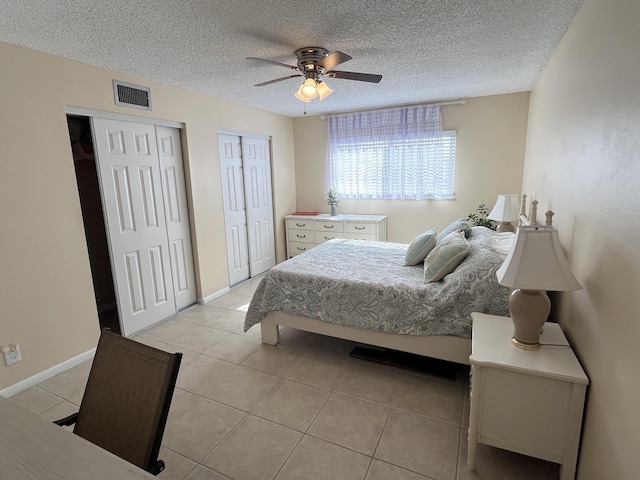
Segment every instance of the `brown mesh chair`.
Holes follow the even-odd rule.
[[[178,353],[171,354],[103,330],[96,351],[79,412],[54,423],[61,425],[71,425],[75,423],[74,433],[155,475],[164,470],[164,462],[158,456],[182,355]]]

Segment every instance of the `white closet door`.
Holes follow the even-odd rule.
[[[197,297],[194,268],[185,179],[179,129],[160,126],[156,126],[156,132],[161,172],[161,179],[166,217],[167,231],[176,306],[179,311],[196,303]]]
[[[122,334],[127,337],[176,313],[166,227],[156,140],[154,126],[121,121],[93,118],[94,140],[111,252],[111,258],[117,292]]]
[[[242,136],[242,158],[244,169],[244,182],[246,201],[250,267],[250,276],[255,276],[272,268],[275,264],[274,228],[271,178],[270,143],[267,139]]]
[[[245,204],[243,178],[243,166],[240,137],[236,135],[218,134],[221,175],[226,237],[230,282],[230,286],[249,278],[249,255],[247,239],[247,223]]]

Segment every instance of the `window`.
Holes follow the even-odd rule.
[[[334,186],[344,199],[399,199],[403,200],[454,199],[454,186],[456,135],[455,131],[443,131],[439,105],[417,106],[333,116],[328,118],[328,135],[329,143],[327,177],[327,188]]]

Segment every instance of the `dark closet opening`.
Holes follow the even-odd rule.
[[[111,267],[110,256],[99,184],[98,173],[95,158],[91,130],[90,117],[68,115],[67,119],[83,219],[86,241],[88,250],[100,328],[107,328],[116,333],[121,334],[115,288],[113,282],[113,273]]]

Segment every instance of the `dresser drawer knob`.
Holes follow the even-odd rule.
[[[327,229],[331,229],[334,228],[334,225],[323,225],[323,227]]]
[[[306,235],[304,235],[296,234],[297,238],[306,238]]]
[[[305,227],[306,225],[306,223],[296,223],[296,226],[301,227]]]
[[[364,230],[367,228],[365,227],[361,227],[355,226],[355,229],[358,230]]]

